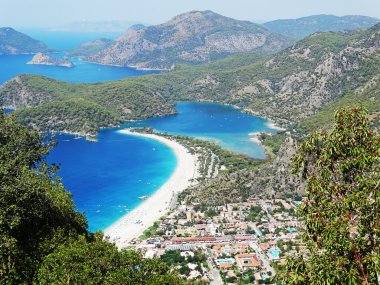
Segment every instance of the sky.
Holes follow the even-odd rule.
[[[353,15],[366,15],[380,18],[380,0],[251,0],[137,0],[133,1],[127,0],[0,0],[0,26],[5,26],[31,28],[42,27],[47,28],[58,27],[76,21],[107,21],[112,20],[138,22],[146,24],[156,24],[164,22],[178,14],[193,10],[210,10],[236,19],[260,22],[277,19],[294,18],[318,14]]]

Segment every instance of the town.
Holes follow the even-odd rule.
[[[271,277],[275,276],[276,270],[285,260],[287,255],[306,251],[306,247],[302,246],[300,239],[300,223],[295,216],[296,208],[302,202],[289,199],[279,199],[267,200],[250,197],[246,202],[229,204],[211,207],[200,204],[186,204],[184,200],[172,211],[158,221],[151,227],[138,239],[133,240],[130,245],[143,253],[146,258],[158,257],[170,265],[175,266],[183,277],[189,280],[199,280],[197,284],[207,284],[214,281],[218,284],[236,284],[239,280],[239,284],[269,284]]]

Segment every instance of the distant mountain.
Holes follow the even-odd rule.
[[[49,50],[47,46],[42,42],[34,39],[9,27],[0,28],[0,54],[33,54],[39,52],[45,52]]]
[[[175,63],[187,63],[194,64],[208,62],[237,52],[258,51],[266,53],[273,53],[283,49],[291,44],[291,40],[286,37],[271,32],[259,25],[246,21],[240,21],[217,14],[211,11],[192,11],[178,16],[163,24],[149,27],[135,26],[130,29],[113,44],[96,54],[89,57],[89,61],[100,63],[141,68],[168,69]]]
[[[332,15],[316,15],[295,19],[288,19],[272,21],[262,24],[271,31],[296,39],[301,39],[316,32],[339,31],[361,29],[366,29],[380,22],[380,19],[364,16],[349,15],[340,17]]]
[[[115,42],[114,40],[104,38],[100,38],[93,41],[87,42],[82,44],[77,48],[73,50],[69,51],[69,55],[73,56],[86,57],[99,52],[100,51],[109,46]]]
[[[140,24],[136,22],[124,21],[76,21],[64,26],[59,27],[52,29],[55,31],[81,32],[109,32],[124,33],[127,29],[133,25]]]

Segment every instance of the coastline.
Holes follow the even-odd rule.
[[[172,197],[195,183],[189,180],[197,179],[198,175],[197,157],[189,153],[185,147],[176,142],[154,134],[149,134],[135,133],[127,129],[119,131],[120,133],[152,139],[160,142],[171,148],[175,155],[177,160],[177,166],[170,178],[156,192],[134,209],[122,217],[106,229],[104,231],[105,236],[109,237],[110,241],[115,243],[119,249],[129,246],[129,242],[143,234],[146,229],[154,224],[158,219],[169,211],[169,207]]]
[[[102,63],[89,61],[87,60],[82,60],[83,62],[88,63],[100,65],[105,66],[110,66],[123,68],[127,67],[133,69],[141,71],[158,71],[162,72],[166,71],[170,71],[170,69],[166,69],[150,68],[144,68],[132,65],[123,66],[125,65],[108,64]],[[75,56],[72,57],[80,58],[81,57]]]

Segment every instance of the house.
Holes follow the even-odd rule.
[[[233,265],[228,263],[221,263],[217,265],[222,269],[228,269],[232,268]]]
[[[242,269],[251,269],[251,268],[260,266],[260,261],[256,255],[252,254],[239,254],[235,256],[236,265]]]

